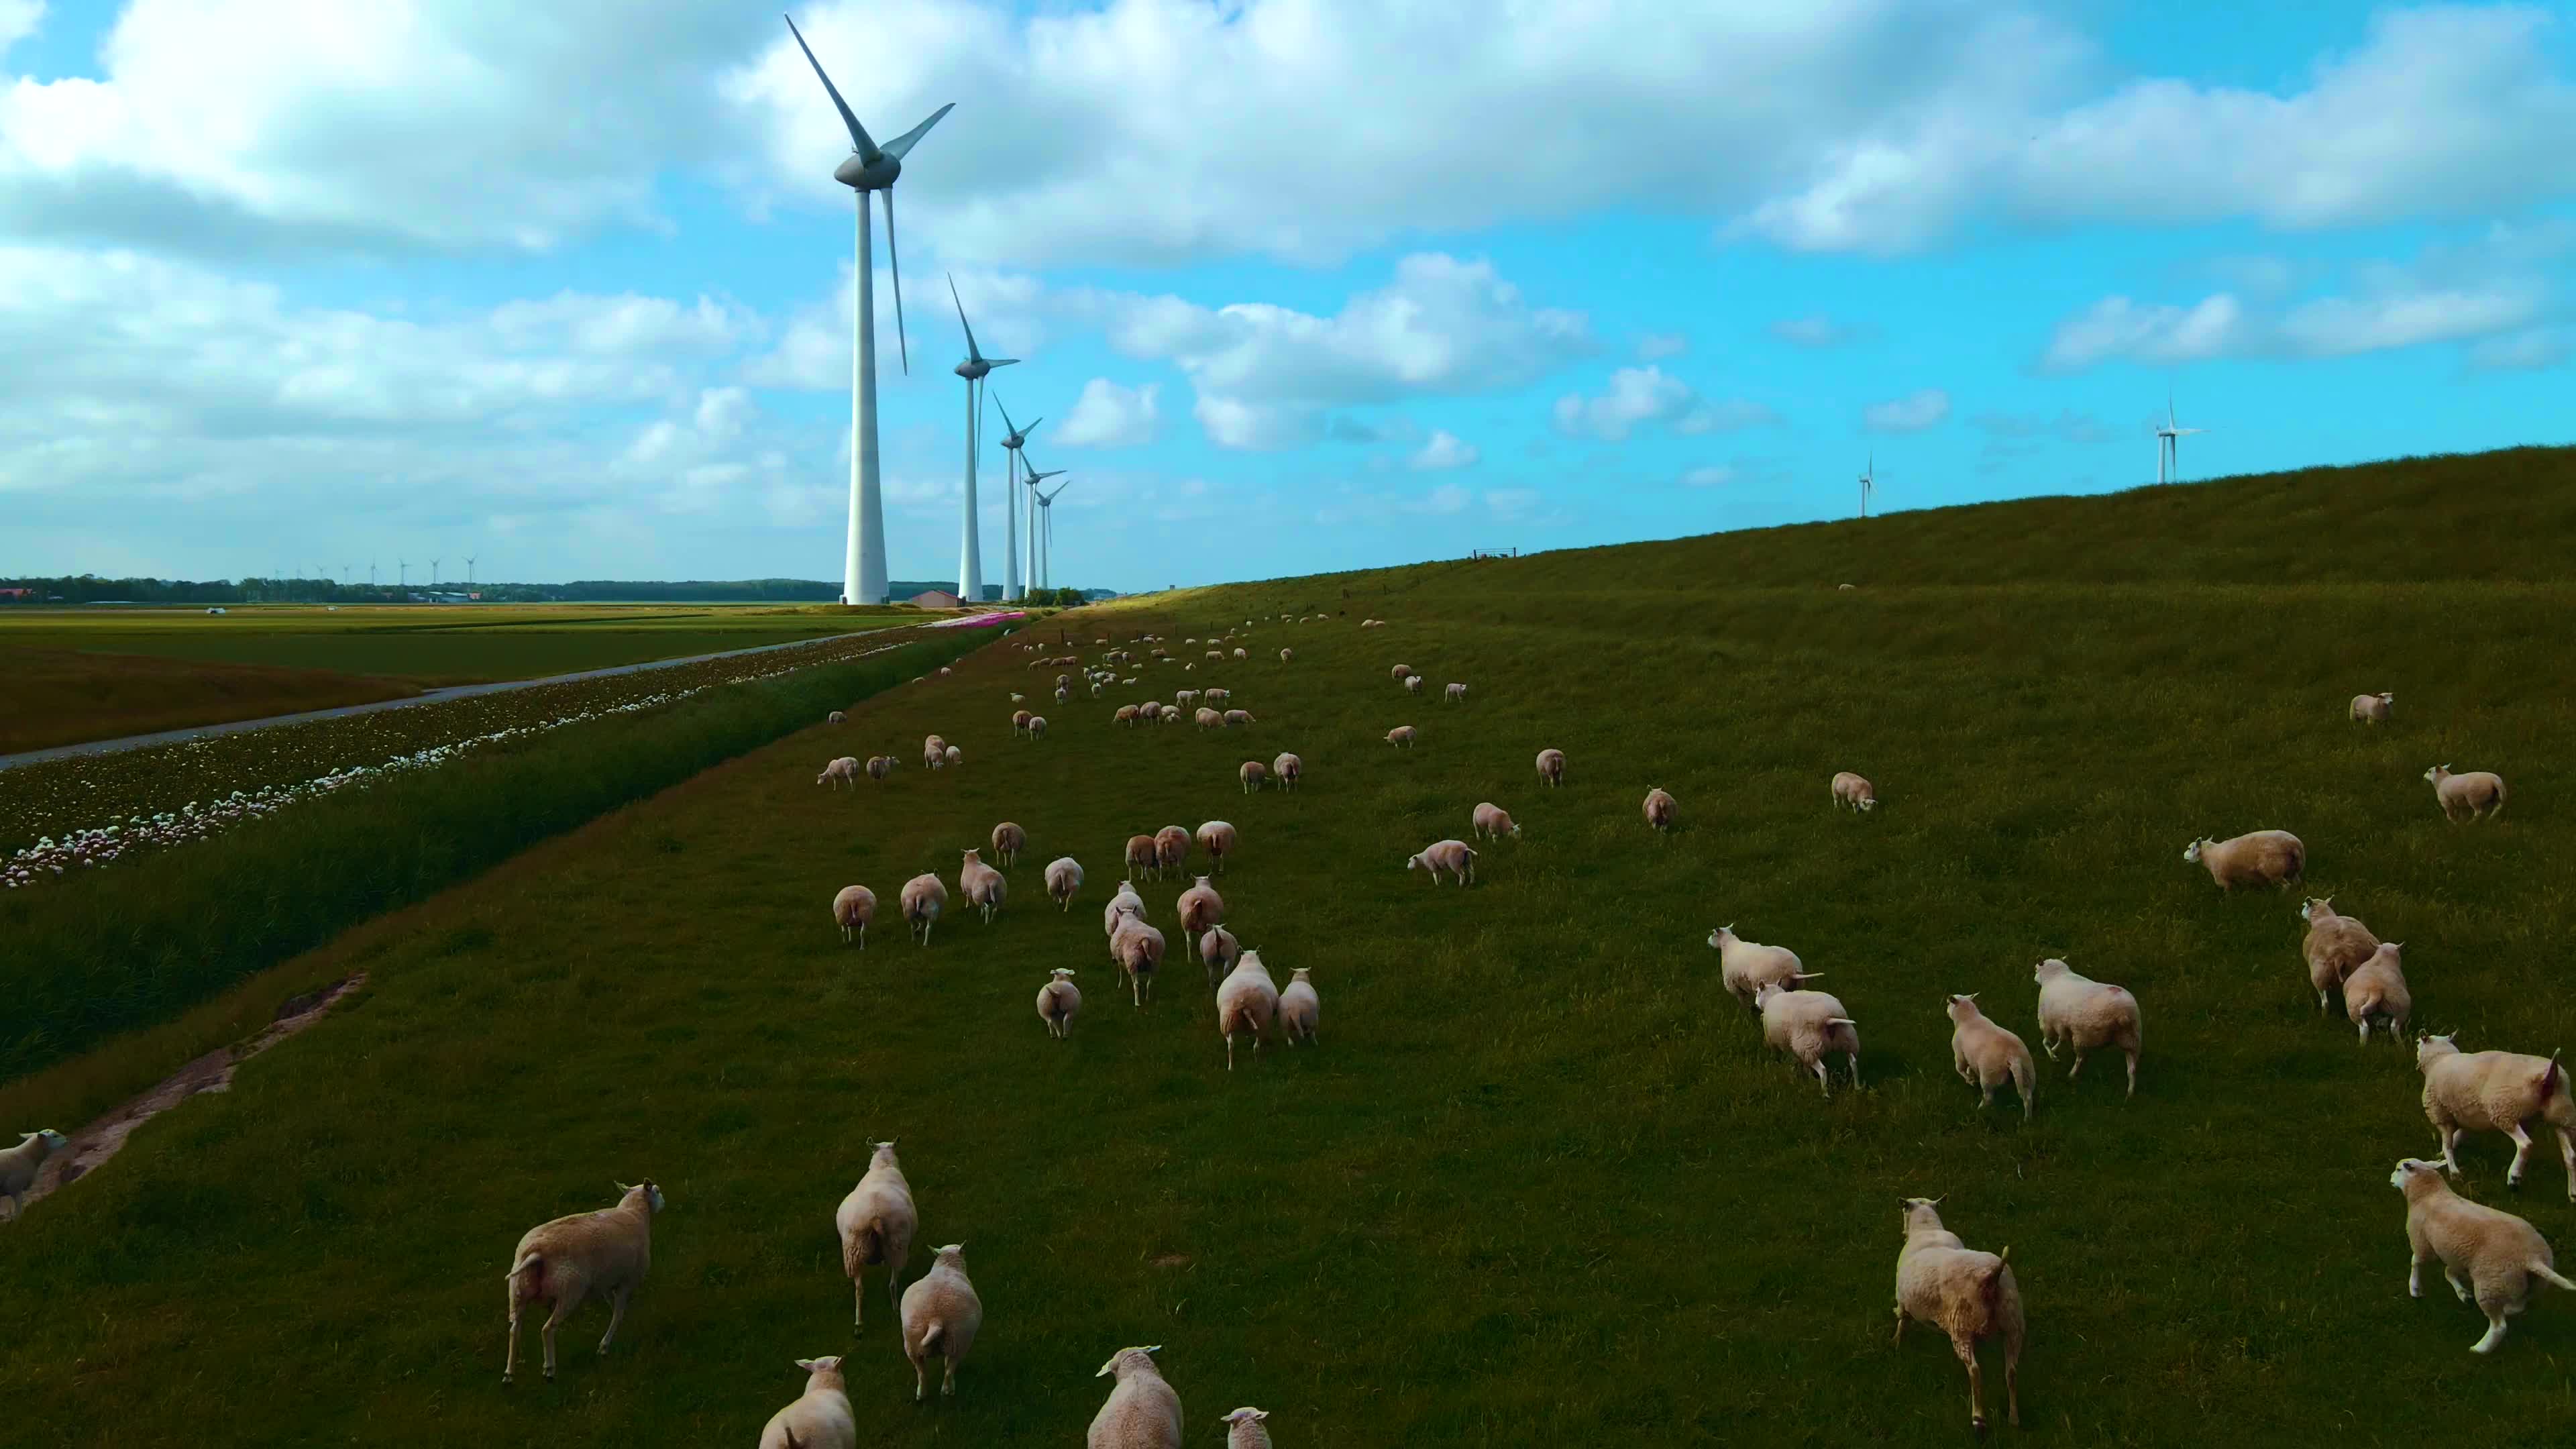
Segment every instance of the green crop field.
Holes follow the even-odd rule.
[[[1888,1342],[1899,1198],[1931,1194],[1969,1246],[2010,1250],[2030,1319],[2018,1431],[2001,1425],[2001,1364],[1986,1350],[1996,1441],[2057,1445],[2542,1443],[2562,1437],[2576,1394],[2576,1295],[2543,1293],[2492,1357],[2467,1353],[2484,1322],[2440,1287],[2410,1302],[2396,1159],[2432,1153],[2409,1052],[2319,1013],[2298,954],[2300,898],[2323,894],[2404,948],[2418,1027],[2543,1054],[2576,1036],[2562,952],[2576,880],[2567,670],[2576,453],[2530,451],[1196,591],[1064,615],[1076,638],[1164,634],[1181,660],[1059,707],[1044,741],[1013,740],[1008,692],[1045,689],[1013,639],[569,834],[291,965],[278,993],[363,968],[369,983],[334,1017],[137,1134],[121,1156],[0,1233],[0,1396],[29,1444],[744,1443],[802,1384],[792,1359],[845,1351],[863,1445],[1073,1444],[1107,1388],[1092,1372],[1123,1344],[1153,1343],[1201,1444],[1235,1405],[1266,1407],[1279,1444],[1925,1444],[1966,1440],[1965,1376],[1935,1330]],[[1179,945],[1142,1010],[1115,984],[1098,927],[1127,835],[1215,818],[1238,826],[1226,921],[1278,974],[1311,967],[1322,997],[1321,1046],[1226,1063],[1204,977]],[[957,1400],[915,1406],[879,1279],[855,1339],[831,1219],[878,1138],[895,1138],[922,1213],[913,1269],[960,1241],[986,1315]],[[500,1384],[507,1256],[521,1231],[650,1174],[667,1194],[648,1278],[605,1360],[596,1306],[565,1330],[561,1377]],[[2071,1084],[2045,1057],[2033,1121],[2005,1090],[1990,1111],[1952,1074],[1943,995],[1966,991],[2036,1046],[2031,965],[2050,955],[2138,994],[2146,1027],[2140,1090],[2123,1101],[2115,1056]],[[1860,1022],[1864,1086],[1821,1097],[1718,986],[1712,927],[1795,948]],[[907,942],[895,895],[1010,819],[1031,841],[990,926],[955,902],[926,949]],[[2304,889],[2222,896],[2183,845],[2264,826],[2295,830],[2310,848]],[[2468,1142],[2462,1187],[2576,1249],[2576,1210],[2545,1147],[2516,1197],[2495,1136]],[[1475,887],[1432,886],[1402,863],[1491,799],[1526,832],[1484,847]],[[1113,706],[1217,683],[1259,722],[1230,732],[1112,726]],[[2513,804],[2494,822],[2446,824],[2420,774],[2439,762],[2502,773]],[[1051,966],[1075,967],[1085,1002],[1068,1044],[1049,1040],[1032,1000]],[[13,1127],[79,1096],[77,1062],[0,1092]],[[866,950],[842,945],[827,903],[853,881],[881,899]],[[826,758],[892,752],[902,768],[853,792],[813,784]],[[1241,794],[1238,763],[1300,753],[1302,789]],[[1043,864],[1068,853],[1089,875],[1069,915],[1043,899]],[[1836,769],[1877,782],[1872,816],[1828,808]],[[1658,839],[1639,811],[1650,786],[1679,797],[1680,829]],[[964,750],[962,769],[922,771],[916,745],[934,730]],[[1250,619],[1246,662],[1208,663],[1205,639]],[[2396,692],[2387,728],[2346,720],[2354,693]],[[1571,759],[1562,790],[1540,789],[1531,756],[1554,745]],[[1139,887],[1166,933],[1182,880]],[[1424,698],[1388,680],[1397,661],[1429,677]]]

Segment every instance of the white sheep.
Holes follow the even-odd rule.
[[[1202,706],[1195,709],[1194,722],[1198,728],[1205,730],[1221,728],[1224,722],[1222,713],[1215,708]]]
[[[762,1430],[758,1449],[856,1449],[855,1417],[848,1396],[840,1356],[795,1360],[796,1367],[810,1374],[802,1395],[772,1415]]]
[[[1248,652],[1246,648],[1238,646],[1231,650],[1232,659],[1243,660],[1248,658]]]
[[[1171,825],[1156,831],[1157,877],[1182,870],[1185,866],[1192,839],[1191,832],[1183,827]]]
[[[1032,715],[1028,728],[1029,736],[1032,740],[1042,738],[1048,733],[1048,722],[1045,717]],[[1059,698],[1063,695],[1064,691],[1058,690]]]
[[[2348,1018],[2358,1024],[2359,1040],[2366,1047],[2373,1020],[2385,1021],[2392,1041],[2399,1040],[2411,1011],[2411,995],[2401,967],[2401,942],[2383,942],[2365,962],[2347,975],[2344,982],[2344,1000]]]
[[[1258,723],[1257,719],[1247,709],[1231,708],[1223,711],[1222,722],[1226,727],[1231,728],[1250,725]]]
[[[865,771],[872,779],[883,780],[890,777],[896,763],[894,756],[873,756],[867,763]]]
[[[995,913],[1005,904],[1008,882],[1001,871],[981,861],[979,849],[966,849],[961,852],[959,895],[968,906],[979,910],[985,923],[990,925]]]
[[[1567,758],[1561,749],[1549,748],[1539,752],[1536,758],[1536,766],[1540,777],[1544,783],[1550,786],[1560,786]]]
[[[1067,855],[1050,862],[1045,871],[1045,884],[1049,897],[1057,901],[1061,911],[1068,911],[1070,902],[1083,884],[1083,867],[1073,858]]]
[[[651,1220],[665,1205],[664,1196],[651,1178],[634,1185],[615,1184],[621,1198],[612,1208],[563,1216],[528,1230],[519,1240],[505,1278],[509,1323],[503,1382],[512,1382],[523,1308],[529,1303],[548,1302],[553,1309],[542,1327],[544,1376],[552,1381],[556,1370],[556,1329],[593,1293],[607,1297],[612,1315],[597,1351],[605,1356],[633,1293],[649,1269]]]
[[[928,944],[932,927],[944,909],[947,899],[946,886],[935,873],[925,873],[908,880],[900,894],[900,903],[909,933],[916,935],[923,946]]]
[[[2429,768],[2422,777],[2434,785],[2438,803],[2446,818],[2454,823],[2491,816],[2501,811],[2507,801],[2504,783],[2498,775],[2485,771],[2455,773],[2445,764]]]
[[[1230,698],[1230,690],[1223,687],[1212,687],[1205,690],[1201,697],[1205,703],[1212,705],[1225,704]]]
[[[1208,985],[1214,989],[1240,958],[1241,948],[1238,939],[1220,925],[1199,936],[1197,948],[1208,974]]]
[[[2221,842],[2202,837],[2187,846],[2182,859],[2202,864],[2219,888],[2227,892],[2250,884],[2283,887],[2302,879],[2305,860],[2304,845],[2296,836],[2281,830],[2257,830]]]
[[[2394,697],[2392,692],[2382,692],[2376,695],[2370,694],[2357,695],[2351,700],[2348,711],[2348,719],[2376,724],[2389,722]]]
[[[1268,1412],[1251,1406],[1244,1406],[1231,1411],[1220,1421],[1228,1426],[1227,1449],[1272,1449],[1272,1441],[1262,1423],[1269,1416]]]
[[[1825,973],[1805,973],[1800,958],[1788,948],[1747,941],[1735,935],[1731,924],[1714,929],[1707,939],[1709,946],[1720,951],[1722,986],[1749,1009],[1754,1007],[1761,988],[1775,984],[1792,990],[1805,981],[1819,978]]]
[[[1183,1408],[1179,1396],[1164,1379],[1150,1355],[1160,1351],[1161,1345],[1121,1348],[1094,1376],[1115,1376],[1114,1388],[1088,1427],[1085,1449],[1181,1449],[1183,1438]]]
[[[1952,1040],[1954,1070],[1966,1083],[1981,1090],[1981,1107],[1990,1107],[1996,1086],[2009,1077],[2020,1095],[2026,1121],[2030,1120],[2035,1104],[2035,1062],[2019,1036],[1984,1016],[1975,1002],[1975,993],[1948,995],[1945,1010],[1954,1025]]]
[[[25,1194],[31,1189],[45,1162],[68,1147],[70,1140],[58,1131],[48,1128],[24,1134],[19,1144],[0,1152],[0,1195],[9,1198],[13,1223],[23,1214]]]
[[[2380,942],[2358,918],[2335,913],[2331,898],[2308,898],[2299,913],[2308,925],[2300,950],[2308,968],[2309,982],[2318,995],[2319,1014],[2326,1012],[2329,992],[2339,990],[2346,976],[2374,953]]]
[[[1130,704],[1117,707],[1112,722],[1132,728],[1137,720],[1139,711],[1137,706]],[[1098,693],[1098,686],[1094,686],[1094,693]]]
[[[1104,936],[1114,936],[1121,921],[1130,918],[1142,920],[1145,913],[1145,904],[1131,882],[1122,880],[1103,910]]]
[[[1148,834],[1130,836],[1125,849],[1125,858],[1128,882],[1134,881],[1139,871],[1159,875],[1159,854],[1155,836]]]
[[[1416,742],[1417,732],[1414,726],[1404,725],[1390,730],[1385,737],[1390,744],[1402,747],[1412,746]]]
[[[962,748],[955,745],[948,745],[944,751],[944,763],[952,767],[962,762]]]
[[[1319,996],[1310,979],[1311,968],[1293,968],[1291,984],[1281,990],[1277,1007],[1277,1021],[1280,1037],[1292,1048],[1301,1037],[1310,1045],[1316,1044],[1320,1005]]]
[[[1281,995],[1257,950],[1246,950],[1220,985],[1217,1000],[1219,1030],[1226,1043],[1228,1071],[1234,1068],[1234,1037],[1239,1030],[1251,1033],[1254,1054],[1260,1051],[1262,1035],[1272,1031]]]
[[[1213,820],[1202,823],[1193,837],[1201,850],[1208,855],[1214,873],[1224,873],[1225,862],[1237,849],[1239,842],[1238,831],[1229,822]]]
[[[1463,702],[1467,693],[1467,686],[1461,682],[1450,682],[1444,686],[1444,702],[1453,703]]]
[[[1248,794],[1260,788],[1267,778],[1268,772],[1267,767],[1261,762],[1256,760],[1243,762],[1238,771],[1243,793]]]
[[[816,783],[820,785],[828,784],[836,788],[843,783],[849,783],[854,789],[860,769],[860,762],[856,757],[842,756],[829,761],[817,778]]]
[[[827,724],[838,725],[846,721],[846,713],[837,709],[827,713]]]
[[[1018,854],[1026,847],[1027,838],[1024,829],[1016,823],[1006,821],[995,825],[991,835],[991,843],[996,852],[996,858],[1004,866],[1015,865]]]
[[[2508,1316],[2522,1312],[2539,1283],[2576,1291],[2576,1283],[2556,1273],[2548,1241],[2527,1220],[2459,1197],[2444,1180],[2438,1164],[2407,1157],[2398,1163],[2389,1180],[2408,1200],[2406,1227],[2410,1248],[2409,1295],[2421,1298],[2421,1265],[2439,1257],[2447,1281],[2462,1302],[2475,1302],[2490,1325],[2471,1350],[2482,1355],[2493,1351],[2505,1337]]]
[[[1869,780],[1853,772],[1843,771],[1835,774],[1831,780],[1830,791],[1833,808],[1838,810],[1848,805],[1856,812],[1866,812],[1874,809],[1876,802],[1873,785]]]
[[[1660,787],[1651,789],[1644,799],[1643,806],[1646,822],[1661,835],[1673,830],[1677,817],[1677,803],[1674,797]]]
[[[2079,1072],[2085,1053],[2103,1046],[2116,1046],[2126,1054],[2128,1096],[2134,1097],[2141,1044],[2139,1006],[2134,996],[2124,988],[2077,975],[2063,959],[2047,958],[2034,967],[2034,980],[2040,985],[2036,1012],[2045,1050],[2053,1061],[2062,1042],[2073,1049],[2069,1081]]]
[[[1477,851],[1454,839],[1447,839],[1434,843],[1406,860],[1407,870],[1419,869],[1427,871],[1435,886],[1445,870],[1463,886],[1472,882]]]
[[[918,1209],[894,1149],[894,1141],[873,1142],[869,1166],[835,1211],[835,1224],[842,1251],[843,1268],[854,1295],[854,1333],[864,1322],[863,1269],[874,1266],[886,1267],[889,1306],[900,1314],[899,1286],[911,1243],[918,1226]]]
[[[1155,973],[1165,956],[1166,940],[1162,933],[1138,917],[1123,920],[1110,939],[1111,955],[1130,981],[1134,1005],[1141,1009],[1142,997],[1151,993]]]
[[[979,1298],[967,1276],[962,1258],[962,1243],[936,1248],[933,1265],[925,1275],[904,1290],[900,1308],[904,1352],[916,1370],[916,1403],[926,1395],[926,1367],[934,1354],[945,1362],[942,1396],[955,1395],[957,1370],[973,1344],[983,1317]]]
[[[1961,1238],[1945,1229],[1935,1208],[1941,1199],[1906,1198],[1902,1205],[1904,1243],[1897,1260],[1894,1343],[1900,1345],[1908,1319],[1920,1319],[1944,1330],[1968,1375],[1973,1431],[1982,1434],[1986,1423],[1976,1345],[1984,1338],[2001,1336],[2004,1347],[2008,1422],[2018,1428],[2017,1371],[2025,1334],[2025,1321],[2017,1283],[2008,1262],[2009,1246],[1995,1254],[1966,1249]]]
[[[1281,789],[1294,789],[1302,777],[1302,759],[1294,753],[1282,753],[1272,762],[1271,771]]]
[[[1223,923],[1225,908],[1222,898],[1210,883],[1210,876],[1198,876],[1195,884],[1181,893],[1176,902],[1176,911],[1183,934],[1189,938],[1194,938]]]
[[[1279,650],[1279,657],[1282,662],[1289,662],[1292,658],[1292,649],[1284,647]]]
[[[1017,738],[1026,731],[1029,721],[1034,717],[1033,712],[1026,709],[1018,709],[1013,712],[1011,719],[1013,737]],[[1015,700],[1019,697],[1015,695]]]
[[[1070,1022],[1080,1009],[1080,992],[1070,979],[1075,973],[1072,968],[1052,968],[1049,980],[1038,991],[1036,1003],[1038,1013],[1046,1024],[1051,1037],[1069,1040]]]
[[[1416,695],[1421,693],[1423,685],[1423,677],[1417,674],[1407,676],[1403,682],[1408,693]]]
[[[1500,807],[1490,802],[1479,802],[1471,812],[1471,830],[1475,839],[1499,839],[1505,837],[1520,838],[1522,828]]]
[[[873,916],[876,900],[874,893],[867,886],[854,884],[843,888],[836,894],[832,903],[833,916],[842,931],[845,943],[851,942],[855,931],[857,943],[864,949],[864,933]]]
[[[1390,670],[1390,677],[1400,684],[1414,673],[1410,665],[1399,663],[1392,666]]]
[[[2571,1098],[2567,1077],[2555,1053],[2549,1058],[2503,1051],[2460,1052],[2452,1035],[2420,1037],[2417,1046],[2417,1065],[2424,1078],[2422,1105],[2439,1138],[2441,1165],[2457,1175],[2457,1142],[2462,1130],[2502,1132],[2517,1144],[2506,1183],[2518,1189],[2534,1143],[2528,1125],[2542,1121],[2554,1128],[2567,1175],[2570,1201],[2576,1203],[2576,1098]]]
[[[1774,1049],[1789,1051],[1804,1069],[1814,1074],[1824,1095],[1831,1097],[1825,1056],[1836,1051],[1845,1055],[1854,1087],[1859,1086],[1857,1024],[1836,997],[1822,991],[1785,988],[1775,983],[1760,988],[1755,999],[1761,1014],[1766,1044]]]

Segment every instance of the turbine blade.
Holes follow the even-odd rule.
[[[1005,423],[1007,432],[1014,435],[1022,434],[1025,430],[1018,428],[1011,420],[1007,412],[1006,406],[1002,405],[997,394],[990,394],[988,389],[988,396],[992,397],[995,406],[999,411]]]
[[[872,163],[882,154],[844,100],[807,45],[791,17],[785,17],[791,32],[826,90],[848,129],[856,152]],[[902,143],[907,146],[920,135],[918,129]]]
[[[988,366],[995,367],[1017,363],[1020,359],[1004,358],[984,359]]]
[[[982,360],[971,328],[962,309],[962,303],[954,286],[953,274],[948,274],[948,282],[952,291],[952,298],[968,342],[970,360]]]
[[[890,141],[882,148],[882,154],[900,161],[909,151],[934,125],[954,108],[954,102],[943,105],[934,113],[915,127]]]
[[[908,345],[903,310],[899,262],[891,186],[882,191],[887,220],[888,246],[898,320],[899,351],[901,355],[904,373],[908,376]],[[864,192],[859,203],[864,206]]]
[[[1043,420],[1043,416],[1035,419],[1024,429],[1015,429],[1025,438],[1026,432],[1033,431]]]

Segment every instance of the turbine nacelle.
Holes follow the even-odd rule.
[[[873,161],[856,152],[843,160],[835,169],[833,176],[836,181],[857,191],[889,190],[902,173],[901,159],[879,151]]]

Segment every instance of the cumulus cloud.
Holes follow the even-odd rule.
[[[1903,397],[1868,405],[1863,412],[1863,425],[1872,432],[1910,432],[1924,430],[1936,426],[1947,418],[1951,410],[1951,401],[1945,390],[1928,387]]]
[[[1128,388],[1101,377],[1088,382],[1051,440],[1069,447],[1118,448],[1141,446],[1153,442],[1158,426],[1160,384],[1150,383]]]
[[[1693,435],[1743,428],[1779,421],[1778,414],[1764,404],[1742,399],[1706,401],[1687,383],[1651,366],[1615,370],[1602,394],[1588,397],[1578,393],[1562,395],[1551,408],[1556,430],[1570,437],[1587,437],[1607,442],[1622,442],[1640,425],[1666,422],[1678,433]]]
[[[1639,338],[1636,347],[1638,357],[1641,361],[1652,362],[1665,358],[1679,355],[1688,349],[1688,337],[1680,332],[1645,334]]]
[[[1413,511],[1443,515],[1464,512],[1474,497],[1467,489],[1455,484],[1442,484],[1406,505]]]
[[[45,6],[42,0],[0,0],[0,58],[4,58],[11,47],[19,41],[35,33],[44,16]]]
[[[1474,465],[1481,457],[1481,450],[1444,430],[1435,430],[1425,445],[1410,456],[1409,466],[1416,471],[1441,471],[1458,469]]]
[[[2565,329],[2543,327],[2483,340],[2469,350],[2468,361],[2472,367],[2483,370],[2536,370],[2555,366],[2567,360],[2571,351],[2571,340]]]
[[[1776,339],[1807,348],[1828,348],[1856,340],[1860,334],[1858,328],[1840,323],[1825,314],[1818,313],[1775,321],[1768,328],[1769,333]]]
[[[1483,496],[1488,507],[1498,520],[1511,521],[1521,519],[1533,511],[1541,501],[1541,494],[1534,488],[1521,487],[1487,491]]]
[[[1678,480],[1683,487],[1704,488],[1722,486],[1736,480],[1736,470],[1726,465],[1703,465],[1686,470]]]

